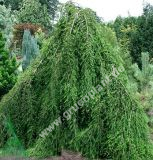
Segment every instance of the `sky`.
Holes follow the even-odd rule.
[[[92,10],[96,11],[98,16],[104,19],[104,21],[108,21],[106,22],[113,20],[118,16],[126,17],[130,14],[132,16],[138,16],[142,14],[143,10],[143,5],[144,1],[145,3],[147,2],[153,5],[153,0],[71,0],[74,2],[78,4],[83,7],[87,7],[92,9]],[[64,3],[68,1],[69,0],[60,0],[60,2]]]

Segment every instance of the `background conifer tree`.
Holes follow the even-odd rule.
[[[39,53],[39,46],[37,44],[37,40],[33,37],[35,36],[32,36],[29,30],[25,30],[24,32],[22,46],[22,54],[23,58],[22,67],[24,71],[30,64],[32,60],[36,58],[36,57]]]
[[[136,63],[132,67],[134,74],[135,81],[137,86],[137,96],[140,101],[142,104],[145,110],[149,117],[149,124],[151,127],[153,133],[153,65],[150,60],[149,55],[149,53],[145,52],[144,54],[144,51],[141,55],[142,67],[141,71]]]
[[[40,5],[46,5],[47,7],[47,9],[50,15],[51,15],[51,19],[54,19],[55,15],[59,2],[58,0],[40,0],[38,1],[42,4]],[[14,10],[20,10],[23,2],[23,0],[0,0],[0,2],[3,1],[3,5],[4,3],[6,7],[12,6],[11,7],[11,9]]]
[[[47,9],[46,5],[40,5],[42,4],[38,1],[40,0],[23,0],[21,8],[18,13],[18,17],[19,23],[30,23],[40,25],[45,28],[50,29],[51,29],[52,25],[50,17],[48,12]]]

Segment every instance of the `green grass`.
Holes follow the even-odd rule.
[[[15,136],[15,138],[13,137],[11,138],[10,138],[4,147],[5,148],[0,149],[0,157],[12,156],[21,157],[27,157],[26,154],[26,153],[23,147],[21,147],[21,145],[19,141]]]

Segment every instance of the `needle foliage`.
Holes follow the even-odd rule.
[[[83,105],[80,105],[78,110],[73,113],[70,121],[62,120],[62,124],[50,133],[44,139],[38,135],[67,110],[81,99],[94,87],[101,83],[104,78],[112,73],[112,64],[117,68],[122,66],[122,62],[114,35],[109,29],[101,23],[95,13],[89,9],[84,9],[75,6],[71,3],[67,3],[62,9],[61,13],[61,17],[55,28],[53,35],[46,43],[41,54],[33,64],[28,68],[8,95],[4,97],[0,105],[0,113],[10,117],[17,135],[19,137],[31,156],[47,157],[47,156],[60,154],[62,148],[80,152],[89,159],[104,158],[109,158],[115,160],[152,160],[152,149],[148,134],[147,118],[142,108],[130,93],[126,87],[127,83],[127,74],[124,72],[114,79],[105,87],[97,87],[100,92]],[[108,38],[108,33],[112,34],[112,39]]]

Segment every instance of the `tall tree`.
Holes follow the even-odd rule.
[[[123,62],[125,67],[129,74],[128,75],[132,74],[131,73],[131,69],[132,61],[134,61],[133,55],[132,57],[130,50],[131,48],[131,39],[133,35],[136,31],[137,29],[136,22],[136,18],[134,17],[130,17],[130,16],[126,18],[123,18],[119,16],[120,17],[117,17],[115,21],[108,24],[108,26],[110,26],[115,32],[117,37],[118,43],[120,47],[121,51],[120,53],[123,60],[124,60]]]

